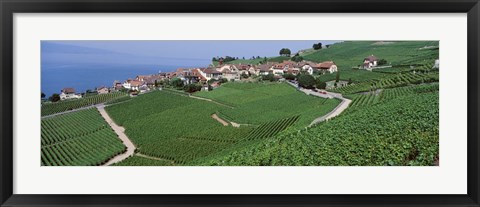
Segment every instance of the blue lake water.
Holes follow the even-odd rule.
[[[112,65],[114,64],[106,65],[99,64],[79,65],[64,65],[42,65],[41,72],[41,91],[45,93],[48,97],[54,93],[60,93],[61,89],[68,87],[75,88],[77,93],[86,91],[88,89],[94,89],[100,86],[105,86],[109,87],[112,86],[115,80],[123,81],[129,78],[134,78],[138,75],[153,74],[160,72],[167,72],[176,70],[177,66],[131,65]]]

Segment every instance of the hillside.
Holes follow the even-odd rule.
[[[332,45],[328,48],[321,49],[303,56],[305,60],[319,62],[333,60],[337,65],[341,74],[341,79],[346,80],[351,79],[357,82],[361,82],[375,78],[383,78],[389,75],[384,73],[380,74],[373,73],[369,71],[359,70],[352,71],[353,67],[359,68],[357,67],[362,64],[364,58],[370,55],[374,55],[380,59],[385,59],[388,63],[395,67],[408,67],[411,65],[418,65],[433,64],[435,60],[439,58],[438,41],[432,41],[384,42],[362,41],[348,41],[344,42],[338,43]],[[322,80],[326,81],[335,79],[335,74],[328,74],[322,77]]]
[[[249,64],[254,65],[261,64],[262,61],[264,61],[264,58],[257,58],[255,59],[239,59],[227,62],[225,63],[228,64]],[[289,57],[281,56],[278,56],[274,57],[267,57],[267,61],[270,62],[284,62],[282,61],[287,60],[291,59]],[[213,61],[212,64],[216,66],[219,64],[218,61]]]
[[[144,158],[137,157],[126,160],[118,165],[130,164],[149,165],[163,164],[186,165],[196,159],[201,159],[209,155],[231,148],[236,148],[240,146],[273,136],[285,130],[302,128],[307,126],[314,119],[327,113],[337,106],[339,101],[335,99],[325,99],[306,95],[297,91],[292,87],[284,83],[228,83],[213,91],[197,93],[193,96],[167,90],[151,92],[121,103],[106,107],[106,109],[115,122],[124,127],[127,135],[137,147],[137,151],[143,155],[156,158],[150,163]],[[159,159],[165,162],[158,162]]]
[[[256,143],[234,151],[220,154],[216,157],[199,160],[199,164],[208,165],[226,165],[243,166],[247,165],[260,166],[276,165],[283,166],[301,165],[324,166],[381,166],[392,165],[396,166],[403,165],[434,165],[438,155],[439,143],[439,112],[438,85],[432,87],[419,86],[407,88],[413,93],[402,94],[396,91],[385,97],[380,96],[378,102],[365,102],[361,108],[355,107],[344,114],[334,119],[304,130],[291,132]]]

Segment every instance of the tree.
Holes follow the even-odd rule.
[[[291,55],[291,53],[290,49],[286,48],[282,48],[279,53],[281,56],[287,56],[287,57]]]
[[[42,91],[41,94],[41,99],[44,99],[46,96]]]
[[[228,82],[228,79],[224,78],[221,78],[219,81],[220,84]]]
[[[241,76],[242,79],[246,79],[249,78],[248,74],[244,73],[242,73]]]
[[[381,59],[378,61],[378,65],[386,65],[387,64],[387,60],[383,59]]]
[[[207,81],[208,84],[212,84],[214,81],[215,83],[215,79],[211,79]]]
[[[264,75],[262,76],[262,80],[267,80],[272,82],[275,81],[275,78],[273,74],[267,74],[269,75]]]
[[[339,82],[340,78],[340,74],[338,70],[336,74],[336,80],[335,78],[336,82]]]
[[[329,45],[325,45],[327,49],[330,47],[330,43]]]
[[[195,84],[188,84],[183,87],[183,88],[185,92],[192,93],[198,91],[200,91],[202,87],[201,85]]]
[[[217,60],[214,56],[212,59],[212,62],[218,61]]]
[[[313,46],[312,46],[314,50],[318,50],[322,48],[322,43],[315,43],[317,44],[313,44]]]
[[[297,77],[296,76],[290,73],[286,73],[282,76],[287,80],[293,80]]]
[[[349,78],[348,83],[348,85],[352,84],[353,82],[351,78]]]
[[[295,55],[297,56],[292,57],[291,59],[292,61],[299,62],[303,61],[303,57],[301,56]]]
[[[316,88],[321,89],[325,89],[326,87],[326,83],[317,79]]]
[[[51,94],[53,95],[49,97],[49,100],[52,102],[58,102],[60,99],[60,95],[56,93],[53,93],[55,94]]]
[[[316,82],[314,77],[310,75],[304,74],[302,74],[297,77],[297,78],[299,86],[306,88],[313,89],[316,83]]]
[[[176,88],[181,88],[185,85],[184,84],[182,80],[178,78],[175,78],[171,80],[171,85]]]

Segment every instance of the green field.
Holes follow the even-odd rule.
[[[316,126],[306,129],[263,140],[253,145],[217,157],[213,157],[198,164],[209,165],[232,165],[236,166],[255,165],[282,165],[343,166],[366,166],[433,165],[438,158],[439,142],[439,106],[438,91],[430,92],[423,91],[423,93],[418,93],[402,96],[384,101],[380,104],[365,105],[361,110],[353,110],[329,121],[323,122]]]
[[[53,103],[46,103],[42,104],[41,109],[41,116],[45,116],[54,114],[71,110],[89,106],[101,103],[107,102],[111,102],[117,99],[125,99],[128,95],[127,93],[115,92],[113,93],[94,95],[78,99],[60,101]]]
[[[340,101],[333,99],[324,99],[306,95],[285,84],[231,83],[213,91],[195,94],[230,104],[234,108],[221,104],[197,99],[168,91],[155,91],[138,97],[129,101],[113,105],[106,108],[111,117],[119,124],[126,128],[125,132],[138,148],[138,152],[145,155],[171,161],[176,165],[185,165],[190,162],[249,142],[274,136],[289,128],[296,127],[305,127],[314,119],[332,110]],[[225,113],[229,117],[228,121],[245,124],[241,121],[254,120],[241,127],[224,126],[216,120],[212,118],[212,114],[216,114],[222,117]],[[223,88],[237,90],[236,100],[225,100]],[[281,110],[296,105],[290,110]],[[263,107],[270,104],[272,109]]]
[[[336,63],[340,71],[342,81],[345,80],[351,79],[356,82],[361,82],[376,78],[381,78],[389,75],[388,74],[374,73],[363,70],[355,70],[351,67],[357,67],[363,63],[363,59],[368,56],[373,54],[380,59],[386,59],[389,65],[398,66],[420,65],[433,64],[435,60],[439,58],[438,41],[420,41],[390,42],[386,44],[378,44],[378,42],[364,41],[348,41],[344,42],[338,43],[332,45],[328,48],[321,49],[303,56],[305,60],[320,62],[332,60]],[[323,81],[335,80],[336,74],[327,74],[321,77]],[[436,45],[436,47],[425,49],[423,48]],[[380,69],[387,72],[390,69]]]
[[[107,160],[124,151],[125,147],[117,136],[104,120],[96,109],[88,109],[80,111],[44,119],[41,122],[41,163],[45,166],[80,166],[99,165],[105,163]]]
[[[239,123],[257,125],[274,119],[278,119],[290,117],[294,115],[301,115],[295,126],[303,127],[307,125],[315,118],[327,113],[337,106],[341,102],[336,99],[325,99],[306,95],[298,91],[294,88],[286,84],[256,83],[228,83],[212,92],[205,91],[195,94],[197,96],[208,98],[224,103],[235,106],[234,110],[226,108],[218,111],[219,115],[224,118]]]

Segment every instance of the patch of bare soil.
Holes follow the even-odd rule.
[[[222,125],[227,126],[229,125],[228,122],[227,122],[219,117],[218,118],[217,114],[212,114],[212,116],[211,117],[221,123]]]

